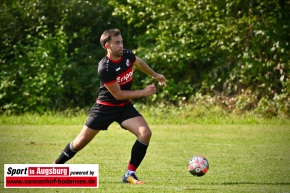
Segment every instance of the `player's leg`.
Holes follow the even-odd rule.
[[[73,140],[72,144],[73,148],[75,151],[79,151],[85,147],[95,136],[100,130],[94,130],[85,125],[84,126],[83,128],[77,137]]]
[[[122,123],[122,126],[135,135],[137,139],[134,144],[131,151],[131,158],[128,167],[129,170],[137,171],[135,170],[138,168],[146,154],[147,149],[149,145],[150,140],[152,133],[148,125],[145,120],[142,116],[138,116],[127,120]]]
[[[81,131],[75,139],[66,146],[58,158],[55,162],[57,164],[63,164],[69,160],[79,151],[87,145],[95,136],[99,131],[100,130],[94,130],[85,125],[84,125]]]
[[[144,117],[140,116],[137,116],[126,120],[121,123],[122,127],[123,127],[132,133],[136,136],[138,141],[139,141],[143,144],[149,145],[150,140],[152,133]]]
[[[100,105],[96,103],[93,108],[92,108],[89,116],[86,122],[78,136],[70,143],[66,146],[62,152],[59,157],[55,162],[57,164],[62,164],[71,159],[74,155],[88,144],[95,136],[100,130],[106,130],[110,124],[114,121],[114,117],[111,116],[104,113],[108,111],[108,109],[104,108]]]
[[[148,125],[145,120],[142,116],[136,116],[138,117],[131,118],[124,121],[123,121],[121,125],[126,129],[135,135],[137,139],[134,144],[131,151],[131,156],[130,161],[128,164],[128,170],[124,177],[123,178],[123,182],[138,184],[143,184],[143,182],[139,180],[138,179],[135,174],[136,171],[146,154],[147,149],[149,144],[152,133]]]

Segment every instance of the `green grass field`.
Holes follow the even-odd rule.
[[[1,150],[0,161],[2,165],[1,170],[0,192],[55,192],[59,193],[82,192],[142,192],[146,193],[177,192],[205,192],[209,193],[216,192],[249,192],[258,193],[263,192],[268,193],[275,192],[283,193],[290,192],[290,126],[287,122],[282,124],[278,122],[270,123],[237,123],[227,124],[222,121],[218,124],[203,124],[199,123],[181,124],[171,124],[165,123],[151,124],[153,135],[148,152],[137,173],[140,179],[144,180],[146,184],[140,185],[121,184],[121,179],[126,169],[130,154],[130,150],[135,138],[128,132],[120,128],[117,124],[113,124],[108,131],[101,132],[96,137],[87,147],[80,152],[68,163],[73,164],[99,164],[99,189],[4,189],[4,164],[51,164],[57,157],[66,144],[72,140],[81,129],[82,125],[56,124],[22,124],[18,123],[14,124],[3,124],[3,117],[0,126],[0,146]],[[207,174],[202,177],[192,176],[187,170],[187,162],[192,156],[199,154],[205,156],[211,165]],[[82,116],[80,123],[84,121]]]

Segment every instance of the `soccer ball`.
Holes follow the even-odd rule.
[[[188,170],[192,175],[200,177],[206,174],[209,168],[209,164],[207,160],[207,159],[202,156],[198,155],[194,156],[188,161]]]

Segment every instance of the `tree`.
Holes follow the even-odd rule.
[[[290,36],[289,31],[289,21],[290,3],[278,0],[270,1],[261,0],[233,1],[206,0],[178,1],[158,0],[153,2],[148,0],[140,2],[136,0],[128,1],[110,1],[115,7],[114,14],[124,18],[134,31],[144,31],[133,36],[137,44],[141,45],[136,49],[136,53],[145,58],[157,69],[167,75],[169,80],[169,86],[164,92],[168,100],[172,101],[186,99],[190,100],[196,93],[209,94],[213,96],[219,93],[229,96],[241,95],[248,93],[256,96],[256,101],[251,101],[257,105],[260,99],[265,98],[272,99],[280,95],[280,104],[289,103],[289,57],[290,52],[289,45]],[[289,106],[285,109],[289,111]]]
[[[70,107],[83,107],[91,104],[96,96],[96,91],[99,82],[96,75],[97,63],[106,53],[99,44],[99,37],[105,29],[118,27],[122,32],[126,48],[130,48],[158,72],[165,74],[169,82],[167,87],[158,89],[163,91],[154,97],[138,100],[142,102],[148,102],[166,100],[171,103],[188,102],[194,101],[197,95],[214,97],[221,96],[222,100],[231,98],[235,98],[236,107],[242,109],[254,109],[277,113],[281,111],[289,114],[290,104],[289,70],[290,40],[289,28],[290,2],[278,0],[269,1],[263,0],[239,0],[235,1],[223,0],[195,0],[189,1],[167,0],[145,0],[141,2],[137,0],[91,0],[87,1],[69,0],[60,1],[52,0],[1,0],[0,25],[1,34],[0,41],[0,47],[1,80],[0,93],[1,112],[15,111],[19,112],[36,111],[42,112],[49,109],[64,109]],[[153,82],[151,78],[141,73],[135,73],[137,81],[134,87],[142,87]]]
[[[1,2],[0,23],[1,35],[0,40],[1,48],[0,55],[1,73],[0,78],[1,82],[0,93],[0,112],[23,112],[30,111],[42,113],[47,110],[58,109],[64,109],[70,107],[82,107],[92,103],[96,95],[96,91],[98,84],[96,73],[96,67],[98,62],[104,54],[98,40],[102,32],[109,27],[119,25],[122,21],[110,16],[112,11],[111,7],[105,3],[105,0],[79,1],[75,0],[71,1],[41,0],[5,0]]]

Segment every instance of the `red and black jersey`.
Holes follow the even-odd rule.
[[[123,55],[120,59],[116,61],[112,60],[106,56],[102,59],[98,65],[98,74],[100,81],[100,90],[99,95],[97,101],[97,103],[109,106],[122,106],[127,104],[131,100],[118,100],[110,93],[106,87],[106,86],[115,82],[118,82],[121,88],[121,90],[131,90],[133,77],[133,63],[135,62],[136,58],[134,54],[131,50],[127,49],[123,49]]]

